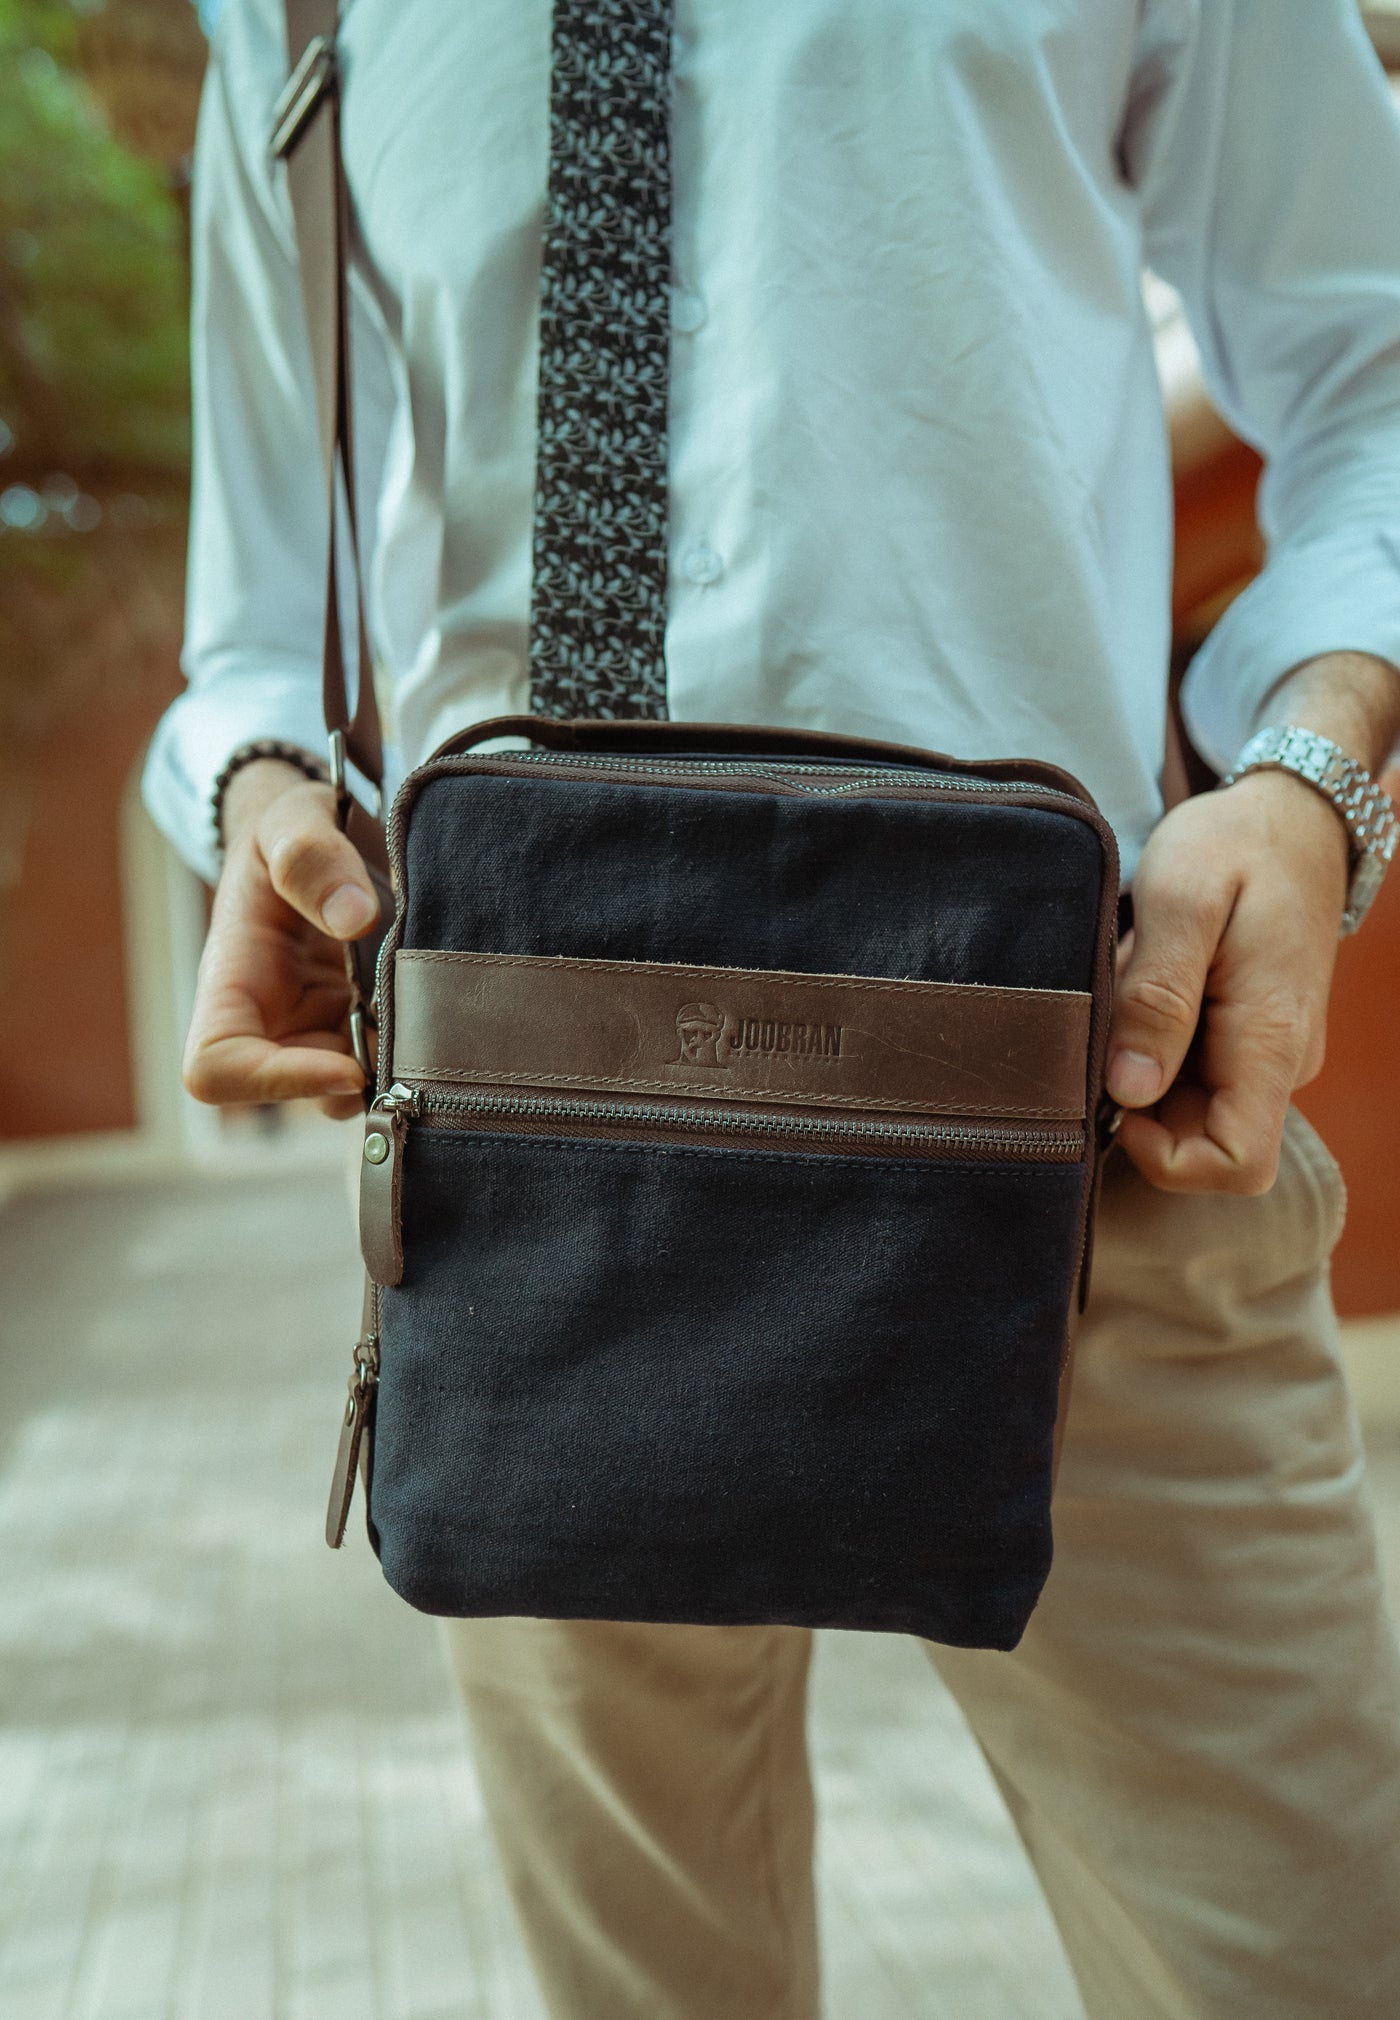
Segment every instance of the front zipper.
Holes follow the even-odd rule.
[[[1082,1126],[998,1121],[973,1122],[764,1112],[753,1109],[533,1095],[494,1091],[452,1093],[395,1082],[367,1113],[360,1200],[361,1244],[369,1274],[381,1285],[394,1285],[402,1279],[401,1164],[408,1125],[609,1139],[619,1135],[676,1141],[716,1139],[727,1145],[778,1143],[785,1147],[910,1158],[1056,1162],[1078,1161],[1086,1151]]]
[[[817,1142],[867,1143],[929,1152],[992,1150],[1011,1156],[1075,1158],[1083,1154],[1084,1131],[1076,1125],[1054,1128],[1032,1125],[928,1122],[898,1118],[874,1120],[715,1107],[636,1103],[494,1093],[450,1095],[429,1094],[396,1082],[386,1098],[395,1116],[470,1127],[476,1120],[517,1119],[551,1123],[581,1123],[745,1137],[801,1137]]]

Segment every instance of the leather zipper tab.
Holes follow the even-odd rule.
[[[377,1097],[366,1114],[360,1173],[359,1227],[362,1256],[370,1277],[378,1286],[395,1286],[402,1280],[403,1268],[401,1229],[401,1188],[403,1143],[407,1121],[418,1112],[418,1095],[412,1090],[396,1082],[385,1095]]]
[[[344,1542],[357,1467],[367,1473],[368,1446],[364,1442],[378,1380],[379,1356],[374,1286],[367,1284],[361,1336],[356,1345],[328,1503],[325,1534],[328,1545],[337,1550]]]

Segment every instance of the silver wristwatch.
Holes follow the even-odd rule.
[[[1328,738],[1294,725],[1263,729],[1246,744],[1221,786],[1230,786],[1248,771],[1264,768],[1285,769],[1308,782],[1332,802],[1347,829],[1351,844],[1351,877],[1341,931],[1343,935],[1356,931],[1376,894],[1400,839],[1400,828],[1392,802],[1368,772]]]

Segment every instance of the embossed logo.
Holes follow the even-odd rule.
[[[685,1005],[676,1015],[676,1030],[681,1050],[676,1063],[724,1068],[736,1058],[757,1056],[828,1060],[841,1057],[844,1029],[841,1025],[733,1015],[711,1002],[698,1002]]]
[[[676,1015],[676,1029],[680,1044],[680,1061],[690,1064],[716,1066],[722,1064],[716,1050],[725,1025],[724,1011],[707,1001],[685,1005]]]

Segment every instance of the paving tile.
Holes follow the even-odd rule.
[[[869,2011],[886,2020],[1082,2020],[1082,2009],[1047,1910],[1006,1817],[999,1795],[954,1703],[942,1689],[917,1644],[895,1637],[840,1635],[820,1639],[813,1683],[812,1747],[819,1795],[819,1901],[823,1919],[828,2008],[833,2020],[856,2020]]]

